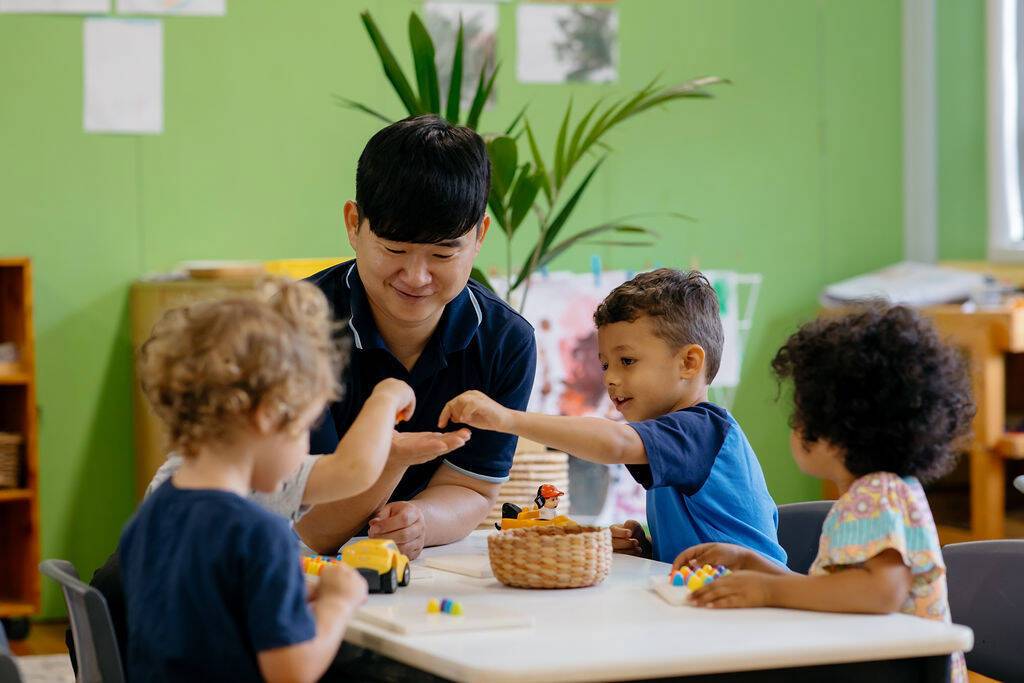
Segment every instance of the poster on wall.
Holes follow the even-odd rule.
[[[0,0],[0,13],[28,13],[51,14],[104,14],[110,11],[110,0]]]
[[[463,26],[463,72],[461,84],[460,106],[464,110],[470,106],[476,92],[481,71],[486,66],[489,74],[496,64],[496,44],[499,18],[498,7],[491,3],[479,2],[444,2],[430,0],[424,6],[425,24],[435,44],[435,59],[437,68],[442,107],[446,105],[451,79],[451,72],[460,19]],[[486,104],[489,108],[495,101],[495,91],[493,88]]]
[[[117,11],[121,14],[170,15],[195,16],[226,16],[226,0],[117,0]]]
[[[163,132],[163,26],[161,21],[155,20],[91,18],[84,21],[84,129],[91,133],[158,134]]]
[[[616,81],[618,77],[618,13],[616,8],[607,4],[522,4],[517,9],[517,74],[519,82],[536,83],[556,83],[579,82],[600,83]]]

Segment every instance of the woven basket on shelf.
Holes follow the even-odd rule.
[[[513,587],[530,588],[572,588],[596,585],[606,578],[612,562],[612,549],[610,531],[606,528],[582,526],[538,527],[495,532],[488,537],[488,545],[490,564],[495,577],[502,583]]]
[[[19,468],[20,464],[20,446],[22,439],[20,435],[16,434],[0,432],[0,488],[15,488],[19,486],[20,476]]]

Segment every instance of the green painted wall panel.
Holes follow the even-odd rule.
[[[397,115],[401,109],[385,83],[357,17],[368,6],[406,64],[405,22],[412,0],[290,0],[230,1],[228,18],[173,18],[165,21],[165,134],[151,137],[90,136],[81,131],[81,18],[0,16],[0,253],[23,253],[35,258],[41,422],[43,555],[69,558],[87,575],[109,552],[132,508],[131,379],[126,292],[132,278],[192,258],[269,258],[331,255],[343,240],[339,208],[352,193],[356,157],[376,125],[370,118],[335,107],[330,95],[340,92]],[[767,365],[774,351],[799,322],[815,314],[817,293],[824,284],[901,258],[900,6],[892,1],[840,2],[818,0],[620,0],[621,64],[618,84],[557,86],[515,82],[515,4],[502,4],[499,51],[503,61],[498,106],[484,115],[484,128],[501,129],[526,102],[544,148],[550,148],[568,97],[581,109],[598,98],[634,91],[660,72],[665,83],[710,73],[731,78],[715,100],[674,103],[623,126],[608,139],[615,150],[577,216],[576,230],[611,217],[637,212],[684,212],[696,220],[685,224],[657,215],[646,221],[664,234],[657,250],[595,249],[609,268],[641,268],[655,263],[760,272],[766,278],[734,410],[764,463],[770,487],[779,502],[815,497],[819,485],[798,473],[788,453],[785,405],[777,404]],[[495,231],[480,257],[484,267],[504,265],[504,245]],[[588,271],[592,250],[581,249],[563,257],[554,267]],[[47,587],[45,613],[61,612],[58,594]],[[521,259],[526,242],[517,240],[514,253]]]

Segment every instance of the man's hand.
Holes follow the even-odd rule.
[[[393,540],[398,546],[400,551],[411,559],[417,558],[424,547],[426,531],[422,511],[413,503],[406,501],[396,501],[385,505],[369,521],[368,537],[373,538],[385,538]]]
[[[719,608],[765,607],[771,605],[771,583],[779,579],[771,575],[753,571],[739,571],[717,578],[711,583],[692,593],[691,598],[694,604],[701,607]]]
[[[440,456],[462,447],[470,438],[470,431],[466,429],[461,429],[456,431],[443,433],[435,432],[394,432],[388,460],[388,465],[410,466],[430,461]]]
[[[479,391],[472,390],[463,393],[447,403],[440,415],[438,424],[440,428],[444,428],[451,422],[462,424],[466,424],[479,429],[509,433],[512,411],[511,411]]]

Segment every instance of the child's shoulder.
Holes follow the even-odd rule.
[[[838,499],[832,516],[836,522],[873,519],[885,514],[894,514],[910,526],[926,525],[931,518],[930,509],[924,491],[917,479],[913,477],[903,477],[891,472],[880,471],[867,474],[854,481],[846,492]]]

